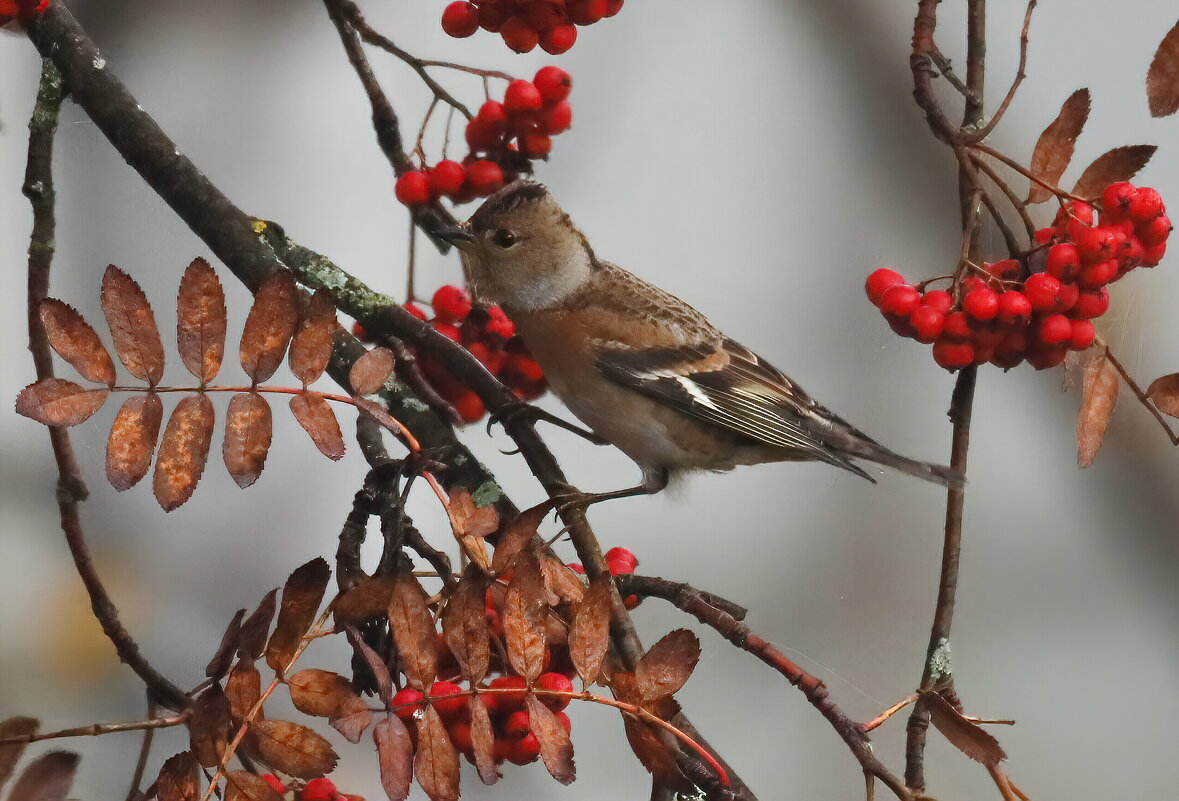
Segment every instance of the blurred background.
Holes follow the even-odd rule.
[[[444,2],[363,2],[371,23],[413,53],[528,75],[552,62],[574,74],[574,124],[538,171],[601,254],[686,299],[873,436],[906,454],[945,462],[949,448],[948,401],[954,378],[934,365],[926,347],[895,337],[862,295],[863,276],[886,264],[915,279],[948,273],[960,248],[954,164],[912,104],[908,57],[913,5],[865,0],[629,3],[618,16],[587,29],[567,56],[513,55],[490,33],[453,41],[437,25]],[[1061,393],[1061,374],[1024,368],[980,371],[952,662],[969,713],[1018,720],[995,731],[1009,754],[1009,774],[1031,798],[1168,798],[1179,781],[1174,722],[1179,716],[1179,492],[1179,455],[1126,390],[1095,465],[1075,469],[1075,393]],[[72,6],[115,72],[195,162],[246,212],[281,222],[295,239],[327,255],[374,287],[403,295],[407,222],[369,125],[368,105],[319,2],[77,0]],[[876,486],[822,465],[774,465],[691,479],[679,492],[597,506],[590,516],[605,547],[624,545],[641,558],[641,572],[687,581],[751,608],[748,623],[822,678],[851,716],[865,720],[911,691],[919,677],[935,598],[944,497],[936,487],[887,473]],[[153,663],[182,686],[196,685],[228,619],[314,555],[329,554],[366,466],[355,449],[338,465],[321,458],[281,407],[268,467],[254,488],[240,492],[214,458],[192,501],[165,516],[144,484],[119,496],[101,476],[106,435],[116,403],[73,431],[92,495],[82,512],[91,547],[128,625]],[[0,37],[0,259],[10,289],[0,295],[0,434],[0,716],[36,714],[45,729],[143,716],[142,690],[95,625],[57,526],[53,465],[44,428],[12,413],[11,399],[34,376],[25,343],[24,260],[31,214],[19,190],[39,60],[25,39]],[[1094,109],[1064,184],[1110,146],[1143,142],[1162,145],[1139,179],[1179,206],[1179,121],[1149,119],[1142,84],[1153,50],[1175,20],[1174,5],[1135,0],[1120,4],[1043,3],[1033,22],[1027,81],[991,144],[1022,160],[1072,89],[1090,86]],[[168,335],[181,268],[207,251],[123,162],[86,117],[67,103],[57,144],[59,238],[51,291],[97,323],[100,273],[113,262],[142,282]],[[702,630],[705,657],[680,698],[696,724],[762,798],[860,798],[864,779],[843,744],[798,693],[762,664]],[[573,709],[579,782],[562,790],[538,767],[506,767],[504,781],[488,789],[464,775],[468,798],[646,798],[649,783],[608,710]],[[1142,383],[1179,368],[1179,255],[1118,285],[1102,331]],[[122,798],[140,741],[137,733],[61,743],[84,753],[74,796]],[[622,455],[548,427],[545,434],[579,487],[611,490],[638,476]],[[985,771],[930,734],[928,791],[939,798],[996,798]],[[1023,2],[990,3],[987,108],[993,109],[1015,70]],[[523,507],[542,495],[505,437],[473,425],[461,435]],[[405,64],[369,53],[411,139],[430,97]],[[328,733],[344,757],[335,778],[343,791],[381,798],[372,750]],[[634,613],[646,641],[693,621],[653,600]],[[419,287],[459,281],[457,260],[420,247]],[[960,64],[964,1],[941,3],[940,47]],[[901,769],[904,715],[873,735],[881,758]],[[411,507],[422,529],[448,542],[436,502],[423,490]],[[248,293],[221,265],[235,337],[249,305]],[[436,76],[469,105],[482,100],[478,78],[439,70]],[[173,729],[159,734],[149,775],[187,740]],[[344,669],[344,649],[321,641],[306,664]],[[168,380],[182,376],[172,349]]]

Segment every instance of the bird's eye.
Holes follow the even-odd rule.
[[[508,248],[517,243],[517,237],[512,231],[505,229],[499,229],[494,232],[492,238],[495,244],[503,248]]]

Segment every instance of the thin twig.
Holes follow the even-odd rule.
[[[1173,445],[1179,445],[1179,438],[1161,412],[1150,399],[1146,393],[1136,382],[1122,363],[1118,360],[1109,347],[1101,338],[1097,337],[1093,342],[1099,347],[1104,348],[1106,356],[1141,404],[1146,407],[1164,430]]]
[[[1029,0],[1026,10],[1020,37],[1020,55],[1016,74],[1008,91],[995,113],[983,128],[968,136],[971,140],[980,141],[988,137],[1000,121],[1010,105],[1020,85],[1026,76],[1025,69],[1027,61],[1029,34],[1029,28],[1037,0]]]
[[[49,732],[0,738],[0,745],[35,742],[45,740],[87,736],[99,736],[115,733],[150,730],[173,727],[184,724],[187,719],[184,714],[164,717],[155,717],[143,720],[119,723],[96,723]]]
[[[929,49],[929,56],[932,61],[937,67],[942,77],[946,79],[949,84],[965,98],[970,99],[974,99],[972,93],[958,77],[953,71],[950,59],[943,55],[935,44]]]
[[[974,166],[986,175],[1003,193],[1019,215],[1024,225],[1029,242],[1034,242],[1034,238],[1036,229],[1027,211],[1026,204],[997,173],[985,160],[971,153],[970,157]]]
[[[1047,182],[1013,159],[998,151],[980,142],[969,144],[970,149],[979,151],[996,159],[1040,186],[1046,189],[1059,200],[1066,199],[1084,203],[1088,203],[1089,199],[1080,197],[1064,190],[1057,186]]]
[[[127,795],[125,801],[136,801],[140,794],[140,788],[146,768],[154,738],[154,728],[146,728],[144,734]],[[157,709],[149,694],[147,700],[147,718],[155,718]]]

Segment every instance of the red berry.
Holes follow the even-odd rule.
[[[403,304],[402,308],[413,316],[420,320],[426,321],[427,317],[426,313],[415,302],[408,302]]]
[[[1167,245],[1166,242],[1161,242],[1148,248],[1145,252],[1143,258],[1143,266],[1153,267],[1160,263],[1165,254]]]
[[[444,323],[456,323],[464,320],[471,311],[472,303],[469,294],[463,289],[453,285],[444,285],[434,292],[431,302],[434,311],[435,319]]]
[[[1117,254],[1117,238],[1113,229],[1105,225],[1081,230],[1075,239],[1078,254],[1083,262],[1090,263],[1105,261]]]
[[[1020,261],[1013,259],[1004,259],[984,266],[987,272],[999,279],[1004,280],[1014,280],[1018,278],[1021,267]]]
[[[940,311],[929,306],[923,305],[914,310],[910,318],[910,322],[915,332],[914,336],[917,341],[928,344],[936,340],[943,330],[945,319],[945,315]]]
[[[1061,312],[1065,312],[1071,309],[1075,304],[1080,292],[1080,287],[1075,284],[1063,284],[1060,291],[1057,296],[1055,310]]]
[[[337,797],[338,792],[333,782],[329,779],[325,777],[311,779],[307,781],[299,796],[300,801],[332,801]]]
[[[639,604],[639,599],[637,595],[629,595],[623,601],[625,609],[630,610],[636,609]]]
[[[394,714],[405,720],[413,720],[420,709],[420,705],[425,696],[418,690],[413,688],[404,688],[396,693],[392,698],[390,703],[394,710]]]
[[[527,53],[534,49],[539,41],[539,34],[532,26],[527,16],[522,14],[514,14],[503,23],[499,32],[505,44],[511,49],[518,53]]]
[[[1110,303],[1109,290],[1103,286],[1100,290],[1081,292],[1075,305],[1071,310],[1071,316],[1075,318],[1088,319],[1099,317],[1107,311]]]
[[[1172,229],[1171,223],[1167,215],[1161,215],[1138,227],[1137,232],[1144,246],[1148,249],[1167,240]]]
[[[508,112],[533,111],[540,109],[543,103],[543,98],[538,88],[531,82],[523,80],[514,80],[509,84],[504,97],[504,107]]]
[[[1059,229],[1067,227],[1070,235],[1074,239],[1076,238],[1075,231],[1094,225],[1094,212],[1093,207],[1086,203],[1074,201],[1070,201],[1057,214],[1054,220],[1054,225]]]
[[[1128,212],[1130,203],[1136,192],[1135,187],[1131,183],[1123,181],[1108,185],[1103,191],[1101,197],[1103,209],[1106,214],[1116,218],[1123,216]]]
[[[487,160],[478,160],[466,166],[466,177],[467,183],[478,195],[485,195],[493,193],[503,185],[504,179],[502,169],[494,162]]]
[[[436,332],[455,342],[461,342],[461,334],[457,326],[446,323],[442,323],[436,321],[432,324]]]
[[[524,11],[527,15],[531,26],[539,32],[544,32],[563,22],[564,16],[559,6],[564,3],[555,4],[541,0],[537,2],[533,2],[525,7]]]
[[[556,55],[564,53],[571,49],[577,38],[577,29],[571,24],[558,24],[541,32],[539,38],[540,47],[549,54]]]
[[[478,5],[479,26],[490,32],[498,32],[513,10],[513,5],[508,3],[489,3],[485,2]]]
[[[1001,323],[1010,324],[1029,319],[1032,312],[1032,305],[1025,294],[1018,291],[1009,291],[1001,294],[998,300],[999,305],[998,316]]]
[[[1139,222],[1146,222],[1158,216],[1164,212],[1164,207],[1162,199],[1158,192],[1152,188],[1143,187],[1136,190],[1130,200],[1128,210],[1130,217]]]
[[[273,788],[277,792],[284,795],[286,791],[286,785],[273,773],[267,773],[262,775],[263,780]]]
[[[935,362],[940,366],[949,370],[956,370],[970,365],[974,358],[974,349],[971,344],[959,342],[944,337],[934,343],[932,351]]]
[[[461,752],[469,754],[473,751],[473,743],[470,724],[462,721],[454,721],[448,728],[450,739],[455,748]]]
[[[431,703],[443,718],[447,718],[456,714],[466,707],[466,699],[460,686],[451,681],[435,681],[430,690]]]
[[[881,299],[885,291],[894,286],[903,285],[906,280],[897,272],[887,268],[879,268],[871,273],[867,278],[865,284],[866,293],[873,304],[879,307]]]
[[[528,134],[522,138],[522,151],[526,156],[533,157],[547,156],[551,152],[552,140],[548,135],[540,134]]]
[[[970,316],[976,320],[983,322],[993,319],[998,312],[999,306],[999,295],[990,289],[985,288],[974,290],[966,294],[963,300],[963,310]]]
[[[489,151],[498,149],[501,143],[500,125],[487,118],[478,116],[467,123],[464,134],[467,143],[472,151]]]
[[[399,177],[395,185],[395,195],[399,202],[407,206],[421,205],[430,201],[429,181],[425,173],[418,171],[411,171],[403,174]]]
[[[433,197],[448,196],[456,194],[462,187],[465,177],[465,171],[461,164],[452,160],[444,160],[439,162],[431,168],[428,175],[430,192]]]
[[[1073,350],[1084,350],[1093,344],[1096,334],[1094,323],[1088,319],[1075,319],[1070,321],[1071,323],[1070,345]]]
[[[508,716],[503,725],[503,731],[504,735],[510,738],[517,738],[522,737],[531,731],[529,713],[525,710],[521,709],[514,712]]]
[[[496,693],[497,699],[497,708],[502,712],[517,709],[523,706],[526,695],[527,682],[524,678],[515,676],[502,676],[494,679],[488,684],[491,688],[501,690],[511,690],[511,692]]]
[[[1059,230],[1055,227],[1046,227],[1035,231],[1034,236],[1035,243],[1040,244],[1044,244],[1050,242],[1057,237]]]
[[[1027,354],[1027,360],[1035,369],[1040,370],[1046,369],[1060,365],[1064,360],[1067,354],[1067,348],[1058,346],[1047,346],[1035,348]]]
[[[914,287],[906,284],[901,284],[889,288],[883,293],[880,303],[880,308],[883,313],[904,317],[910,315],[920,302],[920,295]]]
[[[979,289],[988,288],[988,282],[982,278],[977,276],[968,276],[961,281],[961,288],[963,293],[967,293]]]
[[[367,333],[362,324],[358,322],[354,322],[351,329],[353,336],[363,342],[370,342]]]
[[[478,9],[471,3],[457,0],[446,6],[442,14],[441,23],[443,30],[449,35],[456,38],[464,38],[473,35],[479,27],[479,16]]]
[[[502,103],[488,99],[480,108],[476,116],[476,118],[494,126],[501,126],[505,123],[506,117],[506,113]]]
[[[550,672],[540,674],[535,685],[537,689],[569,693],[573,692],[573,684],[568,677],[560,673]],[[555,713],[567,707],[571,699],[565,696],[556,696],[540,695],[540,700]]]
[[[485,328],[486,333],[507,339],[514,335],[515,331],[515,324],[503,311],[499,306],[489,306],[487,310],[489,318]]]
[[[537,759],[540,753],[540,746],[535,734],[529,733],[522,738],[513,742],[508,756],[508,760],[518,765],[529,764]]]
[[[605,16],[607,17],[611,17],[615,15],[620,11],[624,4],[624,0],[607,0],[607,10]]]
[[[1063,242],[1050,247],[1047,254],[1046,267],[1047,273],[1063,282],[1071,281],[1076,275],[1080,268],[1080,258],[1076,247],[1073,243]]]
[[[608,0],[567,0],[566,8],[570,20],[576,24],[584,26],[594,24],[607,15],[609,8]]]
[[[1052,276],[1045,273],[1038,273],[1029,277],[1025,282],[1024,293],[1035,311],[1045,311],[1054,310],[1056,303],[1056,299],[1061,289],[1061,282]]]
[[[604,556],[607,561],[612,561],[627,562],[632,569],[638,565],[639,561],[636,555],[627,549],[620,547],[612,547],[606,552]]]
[[[461,419],[466,423],[472,423],[477,422],[483,418],[486,412],[485,406],[481,398],[474,392],[469,390],[463,392],[456,398],[452,402]]]
[[[1086,290],[1097,290],[1114,279],[1119,269],[1119,262],[1115,259],[1088,265],[1082,269],[1077,279],[1077,286]]]
[[[538,114],[538,122],[540,130],[550,135],[556,135],[569,129],[572,118],[572,110],[570,104],[565,101],[559,101],[545,106]]]
[[[614,576],[621,575],[628,575],[634,572],[635,566],[627,560],[615,560],[607,559],[607,565],[610,575]]]
[[[953,306],[953,299],[950,293],[945,290],[933,290],[923,293],[921,302],[923,306],[929,307],[944,314],[949,312]]]
[[[571,92],[572,84],[571,76],[564,70],[555,66],[546,66],[538,70],[533,79],[533,83],[544,101],[553,102],[566,100]]]
[[[1037,332],[1039,341],[1048,344],[1057,344],[1069,340],[1072,334],[1071,321],[1062,314],[1051,314],[1040,320]]]

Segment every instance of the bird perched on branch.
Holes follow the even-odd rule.
[[[444,229],[440,235],[459,249],[467,281],[478,298],[501,306],[514,321],[523,340],[544,371],[553,392],[598,436],[626,453],[644,472],[640,486],[587,496],[584,503],[661,491],[676,472],[696,470],[725,471],[740,465],[782,461],[821,461],[873,480],[853,459],[865,459],[944,486],[959,486],[964,478],[949,467],[909,459],[888,450],[811,398],[797,383],[713,326],[704,315],[682,301],[600,257],[543,185],[517,180],[487,199],[464,225]]]

